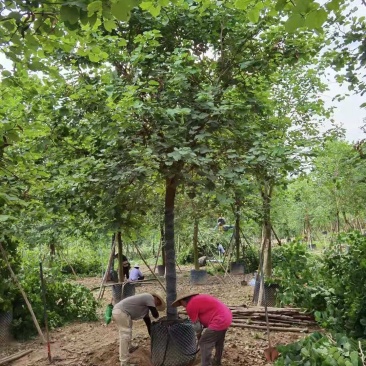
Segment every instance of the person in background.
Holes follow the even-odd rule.
[[[126,256],[124,255],[122,255],[122,259],[123,273],[124,278],[129,279],[129,274],[131,266]]]
[[[145,279],[142,273],[139,268],[139,264],[137,263],[135,263],[133,268],[130,272],[129,277],[129,281],[137,281]]]
[[[226,221],[221,215],[217,220],[217,227],[219,230],[223,230],[225,223],[226,225]]]
[[[219,231],[229,231],[227,230],[231,229],[235,227],[232,225],[228,225],[227,226],[226,221],[221,215],[217,220],[217,224],[215,228],[216,229],[217,227]]]
[[[122,255],[122,265],[123,277],[121,281],[123,282],[125,278],[126,278],[127,281],[129,278],[129,273],[131,266],[126,256],[124,255]],[[114,258],[112,267],[110,271],[110,280],[114,282],[118,282],[118,274],[116,270],[114,270],[114,260],[118,258],[118,253],[114,255]]]
[[[223,353],[225,336],[228,329],[232,322],[232,312],[227,306],[216,298],[206,294],[191,293],[185,294],[184,293],[177,296],[176,300],[172,304],[173,307],[184,306],[189,317],[194,324],[201,351],[201,366],[216,366],[221,365],[221,361]],[[212,352],[215,347],[215,355],[213,361],[211,360],[212,356]]]
[[[165,311],[166,305],[160,294],[151,292],[153,293],[144,293],[128,297],[114,305],[112,312],[112,319],[116,322],[119,332],[120,341],[119,348],[119,358],[121,366],[129,366],[129,353],[134,351],[137,347],[130,347],[132,336],[132,320],[143,319],[146,325],[149,335],[151,335],[151,320],[149,314],[149,310],[154,318],[159,318],[159,311]]]
[[[225,250],[221,243],[218,243],[218,247],[216,248],[218,248],[219,256],[220,257],[225,254]]]

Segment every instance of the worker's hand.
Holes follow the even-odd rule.
[[[196,333],[197,339],[199,341],[202,335],[202,332],[198,332],[200,333]]]

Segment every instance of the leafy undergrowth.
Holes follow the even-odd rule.
[[[275,364],[277,366],[290,366],[295,365],[312,366],[316,365],[329,366],[360,366],[364,365],[363,353],[362,348],[365,348],[365,342],[358,342],[341,334],[335,334],[333,337],[328,334],[324,334],[317,332],[297,342],[283,346],[278,346],[278,349],[281,353],[281,358],[278,359]]]
[[[66,282],[62,275],[56,274],[46,279],[46,293],[48,324],[51,329],[58,327],[73,321],[92,321],[97,319],[97,310],[98,304],[89,289],[82,285]],[[19,339],[26,339],[36,334],[36,330],[34,326],[32,318],[21,294],[17,293],[14,301],[12,330],[15,337]],[[42,298],[39,275],[36,269],[30,269],[25,277],[22,281],[22,285],[27,294],[36,317],[41,322],[41,326],[44,326],[44,304]]]

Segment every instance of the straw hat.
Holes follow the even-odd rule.
[[[187,292],[183,292],[179,294],[178,293],[176,300],[172,303],[172,307],[176,307],[180,306],[180,301],[184,299],[193,296],[198,295],[200,294],[196,292],[192,293]]]
[[[166,308],[166,304],[163,298],[160,294],[153,292],[150,293],[150,294],[155,297],[159,299],[161,303],[162,304],[156,307],[158,311],[164,311]]]
[[[134,268],[139,268],[140,267],[138,263],[135,263],[134,266]]]

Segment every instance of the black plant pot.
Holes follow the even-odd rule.
[[[207,274],[206,270],[194,270],[194,269],[190,271],[190,281],[191,285],[203,285],[207,283]]]

